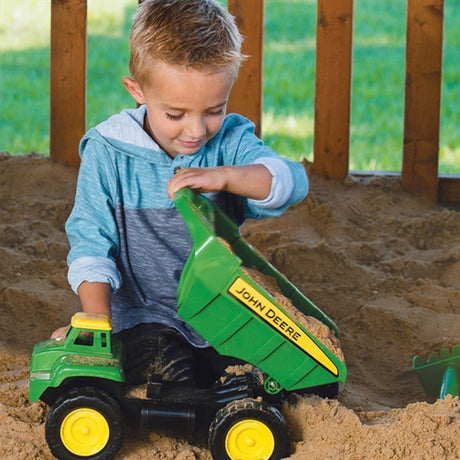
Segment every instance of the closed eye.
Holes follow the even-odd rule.
[[[184,114],[185,113],[179,114],[173,114],[166,112],[165,114],[168,119],[173,121],[177,121],[183,118]],[[224,109],[223,107],[215,111],[210,111],[206,112],[207,115],[212,117],[216,117],[220,116],[224,113]]]
[[[224,113],[224,109],[222,108],[216,111],[213,111],[207,112],[208,115],[213,116],[219,116],[223,114]]]
[[[175,115],[168,113],[166,113],[166,116],[168,119],[176,121],[181,119],[183,116],[183,114]]]

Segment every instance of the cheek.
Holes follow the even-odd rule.
[[[223,117],[214,117],[207,120],[207,125],[206,123],[207,128],[207,132],[212,135],[216,134],[219,131],[223,124],[225,116],[221,116]]]
[[[153,117],[150,121],[154,131],[158,137],[166,138],[170,138],[174,137],[180,130],[178,123],[167,120],[163,117]]]

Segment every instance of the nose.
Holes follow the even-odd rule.
[[[203,137],[206,133],[206,123],[204,117],[197,115],[189,118],[186,125],[184,130],[186,135],[191,139],[199,139]]]

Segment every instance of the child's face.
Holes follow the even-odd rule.
[[[223,124],[229,94],[234,81],[233,73],[231,68],[227,68],[218,73],[206,73],[202,71],[167,64],[163,62],[155,62],[151,67],[150,78],[141,88],[136,82],[126,77],[122,80],[128,90],[138,103],[147,105],[147,116],[145,122],[145,129],[156,142],[173,158],[180,154],[188,155],[196,153],[203,145],[217,133]]]

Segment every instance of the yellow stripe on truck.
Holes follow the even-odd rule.
[[[338,376],[338,370],[336,366],[324,352],[292,319],[241,277],[237,277],[228,290],[229,293],[243,304],[249,308],[268,324],[276,329],[285,337],[304,351],[335,376]]]

